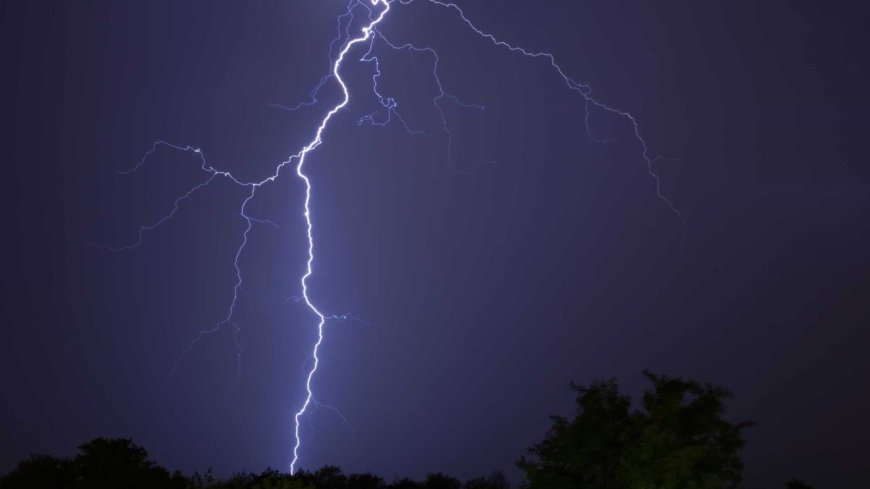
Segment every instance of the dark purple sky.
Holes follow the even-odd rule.
[[[605,146],[586,139],[582,99],[569,92],[544,62],[516,57],[468,34],[454,15],[417,3],[394,10],[382,27],[386,35],[439,48],[445,87],[465,101],[487,105],[485,113],[445,105],[455,138],[452,169],[432,106],[431,57],[382,51],[383,88],[398,99],[409,123],[432,132],[434,137],[407,136],[399,126],[358,127],[355,120],[374,109],[370,64],[349,62],[344,73],[355,98],[325,134],[325,143],[310,158],[317,256],[311,294],[327,314],[352,313],[376,326],[350,321],[329,323],[316,388],[318,398],[344,414],[321,407],[303,422],[302,467],[337,464],[348,470],[415,476],[442,470],[464,477],[503,468],[516,477],[512,463],[547,430],[548,415],[572,410],[569,383],[617,376],[629,392],[640,392],[642,368],[718,383],[732,388],[731,419],[757,421],[745,453],[747,487],[774,487],[795,476],[822,487],[845,487],[870,478],[869,300],[870,294],[870,173],[866,146],[868,13],[864,7],[813,1],[460,1],[478,26],[534,50],[552,51],[571,77],[591,85],[598,100],[634,113],[652,152],[684,159],[660,167],[664,191],[686,214],[689,238],[681,248],[681,223],[656,194],[626,123],[593,117],[593,131],[619,140]],[[202,340],[164,384],[178,356],[198,332],[225,317],[234,279],[232,262],[244,225],[237,212],[245,191],[220,180],[185,202],[172,222],[155,231],[135,250],[114,255],[89,243],[120,245],[136,240],[136,228],[167,213],[176,197],[203,178],[190,154],[159,151],[136,176],[114,173],[135,164],[157,139],[202,147],[213,166],[258,180],[305,142],[338,93],[331,84],[317,106],[289,114],[268,105],[300,102],[328,68],[327,51],[343,1],[36,2],[12,0],[0,3],[0,95],[6,223],[2,244],[3,396],[0,411],[0,471],[32,452],[71,453],[76,445],[94,436],[131,436],[164,465],[188,471],[286,468],[315,324],[311,315],[294,300],[305,257],[301,184],[288,173],[260,194],[248,211],[279,226],[255,225],[240,263],[244,281],[235,317],[243,350],[241,380],[235,384],[235,353],[229,328]]]

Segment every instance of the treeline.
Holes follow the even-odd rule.
[[[572,418],[554,417],[552,426],[541,442],[529,448],[527,456],[519,459],[516,464],[525,473],[522,489],[734,489],[741,486],[743,466],[740,452],[746,443],[743,433],[752,426],[751,422],[732,423],[724,419],[724,404],[731,394],[723,387],[643,372],[652,386],[644,393],[639,407],[633,409],[631,398],[620,392],[615,380],[596,382],[588,386],[571,385],[576,394],[576,411]],[[224,480],[215,479],[211,474],[186,476],[178,472],[172,473],[149,460],[146,450],[127,439],[98,439],[81,445],[75,458],[60,458],[47,455],[34,455],[18,464],[14,470],[0,479],[0,489],[366,489],[509,489],[510,484],[501,472],[465,481],[440,473],[431,474],[421,481],[402,479],[390,481],[373,474],[343,474],[338,467],[328,466],[314,472],[300,471],[292,475],[271,470],[258,474],[239,474]],[[787,489],[812,489],[799,480],[789,480]]]
[[[463,482],[452,476],[440,473],[428,474],[425,479],[418,481],[406,478],[386,482],[382,477],[369,473],[344,475],[339,467],[327,466],[315,472],[298,471],[295,475],[284,474],[274,471],[267,471],[261,474],[237,475],[226,481],[210,481],[197,478],[190,487],[197,488],[234,489],[238,488],[253,489],[510,489],[510,483],[500,471],[487,476],[468,480]]]
[[[186,476],[176,471],[172,473],[148,459],[147,450],[136,445],[129,439],[110,439],[98,438],[80,446],[78,455],[73,458],[62,458],[46,455],[34,455],[18,464],[16,468],[0,480],[0,488],[5,489],[239,489],[510,489],[509,480],[500,472],[462,482],[457,478],[441,473],[431,473],[421,482],[405,478],[387,482],[381,477],[370,473],[345,475],[337,466],[326,466],[314,472],[298,471],[292,475],[269,469],[259,474],[249,473],[237,474],[225,480],[216,479],[210,471],[203,475]]]

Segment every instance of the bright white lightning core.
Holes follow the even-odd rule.
[[[362,29],[361,35],[348,41],[333,64],[332,74],[342,88],[343,96],[341,103],[337,105],[328,113],[319,126],[314,140],[301,151],[297,168],[297,175],[305,182],[306,192],[304,207],[309,247],[308,252],[307,270],[301,279],[304,300],[307,305],[318,317],[318,336],[312,352],[313,364],[306,378],[306,397],[302,407],[294,414],[294,431],[295,441],[290,469],[292,475],[295,471],[295,467],[299,457],[298,451],[301,445],[301,440],[299,431],[300,417],[304,415],[313,398],[311,383],[319,365],[318,351],[323,339],[323,328],[325,321],[325,316],[312,303],[308,294],[307,280],[313,272],[312,267],[314,259],[314,242],[312,234],[312,222],[310,216],[310,206],[311,186],[309,178],[303,173],[303,168],[305,156],[322,143],[321,135],[333,115],[346,106],[350,99],[348,89],[340,75],[339,69],[348,51],[356,44],[366,41],[372,34],[373,30],[384,18],[390,9],[390,4],[385,0],[371,0],[373,7],[382,4],[383,8],[378,16],[368,25]]]
[[[305,271],[299,280],[302,293],[301,299],[317,318],[317,338],[311,350],[311,366],[305,378],[305,400],[294,415],[294,440],[289,467],[291,474],[295,472],[301,449],[300,421],[312,405],[330,407],[315,400],[312,384],[320,364],[319,353],[324,337],[324,326],[328,320],[359,320],[351,315],[326,315],[317,308],[309,295],[308,280],[314,272],[315,248],[311,210],[312,183],[304,171],[307,156],[323,143],[323,134],[333,117],[350,103],[351,93],[341,76],[342,66],[353,47],[368,42],[368,49],[358,61],[373,63],[372,91],[387,116],[379,121],[374,113],[361,117],[357,123],[383,126],[397,120],[410,135],[426,134],[409,126],[399,112],[396,100],[381,93],[378,82],[381,75],[380,62],[372,51],[377,40],[389,49],[425,54],[434,57],[432,75],[439,92],[431,101],[440,118],[447,143],[447,162],[452,163],[452,137],[442,103],[449,102],[463,108],[485,110],[481,105],[468,104],[446,91],[438,72],[439,56],[435,49],[410,43],[396,43],[385,37],[377,28],[395,7],[409,5],[418,0],[349,0],[347,10],[337,19],[338,35],[330,46],[331,73],[321,78],[311,94],[311,99],[293,107],[275,106],[291,111],[317,104],[318,92],[331,80],[337,81],[342,93],[342,100],[327,112],[318,125],[312,140],[297,153],[277,165],[273,174],[262,180],[250,182],[239,180],[230,172],[216,169],[207,163],[203,151],[196,147],[172,144],[165,141],[156,141],[138,164],[123,174],[136,173],[157,149],[163,147],[196,155],[200,162],[200,168],[208,177],[175,200],[170,212],[151,224],[140,226],[137,240],[125,246],[107,248],[116,251],[133,249],[142,244],[146,234],[173,219],[183,201],[221,176],[250,191],[241,203],[239,214],[246,223],[233,263],[236,279],[231,300],[224,319],[211,328],[200,331],[181,354],[170,372],[171,376],[194,346],[202,339],[226,326],[232,326],[237,350],[237,379],[241,374],[241,349],[238,342],[239,327],[233,320],[243,280],[238,261],[248,242],[248,236],[254,224],[275,224],[270,221],[255,218],[247,214],[247,207],[260,187],[277,180],[283,168],[296,160],[296,175],[304,184],[304,214],[308,247]],[[660,157],[651,157],[636,120],[632,114],[594,100],[591,88],[570,78],[551,53],[530,51],[500,39],[478,28],[457,4],[436,0],[419,0],[455,12],[461,22],[477,35],[497,46],[531,59],[543,58],[564,81],[568,88],[584,98],[587,135],[591,141],[604,142],[593,137],[589,125],[591,109],[602,110],[624,118],[631,123],[635,137],[640,143],[649,174],[654,181],[657,196],[682,222],[685,239],[686,224],[678,208],[662,194],[660,179],[653,166]],[[364,26],[352,33],[356,9],[366,10]],[[341,45],[338,53],[333,57],[335,45]]]

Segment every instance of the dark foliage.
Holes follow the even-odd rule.
[[[745,444],[742,433],[751,423],[732,424],[722,419],[724,400],[731,395],[721,387],[644,372],[654,387],[643,395],[642,410],[631,411],[631,398],[621,394],[615,381],[597,382],[588,387],[572,386],[577,393],[577,414],[572,420],[554,416],[552,427],[543,441],[530,449],[531,459],[521,458],[517,465],[526,472],[529,489],[643,489],[720,489],[737,487],[741,479],[743,465],[738,452]]]
[[[58,458],[46,455],[32,455],[28,459],[21,461],[12,472],[0,479],[0,485],[3,489],[46,488],[71,489],[75,487],[75,467],[69,459]]]
[[[34,455],[22,462],[9,474],[0,479],[0,489],[60,488],[65,489],[116,489],[122,487],[128,489],[183,489],[189,486],[187,479],[178,474],[171,475],[168,471],[148,460],[146,450],[133,444],[130,439],[108,439],[98,438],[80,446],[78,455],[72,460],[52,457],[45,455]]]
[[[596,382],[587,387],[572,385],[576,395],[576,413],[573,419],[553,416],[553,423],[544,440],[529,449],[530,457],[520,459],[517,465],[527,473],[524,489],[727,489],[736,488],[741,479],[742,467],[739,451],[745,444],[743,432],[752,423],[731,423],[723,419],[724,401],[731,395],[721,387],[643,372],[653,386],[643,394],[641,408],[632,410],[631,399],[620,392],[615,380]],[[61,489],[510,489],[510,484],[502,472],[464,481],[442,473],[430,473],[421,482],[405,478],[388,482],[374,474],[345,474],[337,466],[325,466],[314,472],[299,471],[292,475],[269,469],[259,474],[243,473],[219,481],[209,472],[188,477],[169,472],[148,459],[147,451],[126,439],[97,438],[78,447],[78,454],[72,459],[35,454],[19,463],[14,470],[0,479],[0,489],[56,488]],[[787,489],[813,489],[794,478],[786,484]]]
[[[424,484],[425,489],[460,489],[462,484],[459,480],[451,476],[440,473],[434,473],[427,475]]]
[[[488,476],[467,480],[462,489],[510,489],[510,484],[502,472],[494,472]]]
[[[98,438],[80,446],[78,455],[73,459],[58,458],[46,455],[34,455],[20,462],[14,470],[0,479],[0,489],[257,489],[464,489],[510,489],[504,474],[498,472],[462,483],[454,477],[439,473],[430,474],[421,482],[408,479],[400,479],[387,484],[382,477],[372,474],[344,474],[337,466],[326,466],[314,472],[299,471],[292,475],[269,469],[259,474],[243,473],[218,481],[210,472],[185,477],[177,473],[171,475],[167,470],[150,461],[146,450],[133,444],[130,439],[108,439]]]
[[[128,439],[108,439],[98,438],[79,447],[80,454],[74,459],[77,486],[89,489],[115,489],[121,487],[132,489],[163,488],[169,489],[186,487],[186,480],[179,475],[171,476],[167,470],[155,464],[147,459],[148,455],[145,449],[137,446]]]
[[[407,478],[403,478],[396,481],[389,485],[390,489],[422,489],[423,485],[416,481]]]

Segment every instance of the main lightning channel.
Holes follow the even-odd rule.
[[[331,73],[322,78],[311,94],[312,100],[293,107],[281,107],[292,111],[317,102],[316,96],[329,80],[335,78],[343,93],[342,101],[328,111],[318,126],[313,139],[298,152],[277,165],[273,174],[259,181],[244,181],[237,178],[229,171],[219,170],[209,164],[200,148],[173,144],[162,140],[156,141],[139,162],[130,169],[118,173],[126,175],[136,173],[144,166],[151,155],[161,147],[195,154],[200,161],[200,168],[208,177],[176,199],[170,212],[150,224],[139,226],[136,241],[118,247],[99,245],[103,248],[117,252],[130,250],[143,245],[145,234],[172,220],[178,211],[180,204],[197,192],[213,183],[217,177],[226,178],[236,185],[250,189],[238,212],[245,222],[245,227],[240,245],[236,249],[233,263],[236,279],[233,289],[232,299],[225,318],[210,329],[201,330],[177,359],[167,379],[171,378],[189,352],[203,337],[216,333],[224,324],[234,327],[234,340],[237,352],[237,364],[236,381],[240,379],[241,365],[241,350],[238,340],[239,327],[233,320],[242,284],[242,275],[238,260],[248,244],[248,235],[254,223],[265,223],[275,226],[274,222],[254,218],[246,213],[247,204],[254,198],[257,189],[276,180],[284,167],[297,159],[296,174],[303,182],[305,187],[304,212],[308,242],[306,268],[300,279],[302,291],[301,299],[317,318],[317,339],[311,351],[312,364],[305,378],[305,400],[294,416],[294,440],[290,472],[295,473],[301,445],[300,421],[311,405],[330,407],[316,400],[312,388],[312,382],[319,366],[319,351],[324,339],[323,330],[327,320],[353,319],[369,324],[348,314],[339,316],[327,316],[314,305],[309,294],[308,280],[313,273],[314,259],[313,223],[311,217],[311,205],[312,185],[304,170],[306,156],[322,144],[322,136],[332,118],[350,103],[350,92],[340,74],[340,68],[348,52],[355,46],[372,38],[375,28],[386,16],[390,9],[390,0],[363,0],[372,6],[365,5],[362,0],[350,0],[347,12],[339,18],[339,35],[330,46]],[[356,5],[366,6],[371,14],[376,7],[381,7],[380,13],[360,30],[359,36],[351,39],[350,26],[353,16],[351,10]],[[336,57],[332,59],[332,48],[341,38],[342,19],[348,19],[344,29],[347,40]]]
[[[385,126],[393,122],[400,124],[408,134],[430,136],[425,131],[410,127],[399,112],[397,100],[382,92],[380,87],[381,63],[374,51],[376,41],[392,50],[426,54],[432,57],[432,76],[438,92],[431,102],[442,123],[442,129],[447,139],[447,164],[452,166],[452,135],[441,102],[448,101],[466,109],[486,110],[482,105],[468,104],[446,90],[439,75],[439,54],[434,48],[401,41],[394,42],[379,31],[379,25],[391,10],[391,5],[397,8],[412,4],[416,0],[348,0],[347,10],[337,20],[337,36],[329,46],[329,72],[321,78],[310,94],[310,99],[293,106],[274,104],[269,105],[291,111],[316,105],[320,91],[334,78],[344,95],[341,101],[330,109],[321,120],[311,141],[299,151],[278,164],[274,173],[261,180],[248,181],[239,179],[228,171],[217,169],[208,163],[203,152],[198,147],[177,145],[161,140],[156,142],[138,163],[122,174],[137,173],[153,153],[163,146],[176,151],[194,153],[206,178],[176,198],[170,211],[154,222],[139,227],[136,240],[124,246],[116,247],[102,246],[113,251],[124,251],[140,247],[148,233],[172,220],[182,203],[220,177],[248,190],[240,205],[239,214],[246,223],[234,256],[235,283],[232,292],[232,300],[223,319],[211,328],[200,331],[178,358],[168,377],[172,376],[186,356],[200,340],[226,326],[233,326],[237,355],[237,382],[241,372],[241,349],[239,343],[239,326],[233,321],[242,285],[242,275],[239,260],[248,243],[248,236],[254,223],[278,226],[273,222],[247,214],[247,205],[255,196],[260,187],[277,180],[284,167],[296,162],[295,172],[305,187],[304,214],[308,242],[306,268],[299,280],[303,295],[294,300],[304,303],[317,317],[316,340],[311,350],[310,367],[305,378],[305,400],[294,416],[294,439],[290,472],[295,474],[301,445],[300,422],[312,406],[331,408],[347,422],[346,418],[334,407],[321,403],[314,394],[312,384],[320,364],[319,352],[324,340],[324,327],[329,321],[352,320],[371,326],[379,326],[349,315],[328,315],[318,309],[309,296],[308,281],[314,270],[315,249],[311,211],[312,184],[304,169],[307,155],[323,143],[323,135],[333,117],[350,104],[350,92],[340,73],[343,62],[353,47],[371,41],[359,61],[373,64],[372,93],[386,114],[383,120],[373,112],[358,119],[358,124]],[[457,4],[442,0],[421,0],[426,3],[452,11],[473,33],[497,47],[506,49],[523,57],[544,60],[563,80],[568,88],[585,99],[585,119],[587,136],[593,141],[607,143],[613,140],[594,138],[590,125],[591,111],[602,110],[622,117],[630,122],[635,137],[642,147],[642,155],[649,173],[654,181],[657,195],[683,223],[683,240],[686,236],[686,223],[678,208],[663,195],[660,178],[655,169],[655,162],[665,158],[649,156],[649,149],[641,134],[638,122],[632,114],[595,100],[590,87],[569,77],[551,53],[528,50],[503,40],[477,27]],[[356,7],[363,7],[369,14],[356,35],[352,33]]]
[[[294,431],[295,441],[292,460],[290,464],[290,473],[294,474],[299,457],[299,449],[301,445],[300,428],[300,419],[305,413],[312,402],[313,396],[311,384],[319,365],[318,351],[323,341],[323,328],[327,317],[313,304],[309,296],[307,282],[309,277],[313,274],[314,250],[313,228],[310,213],[310,205],[312,188],[310,180],[303,170],[306,156],[322,143],[322,135],[332,117],[349,103],[350,95],[347,87],[340,74],[340,67],[346,55],[354,45],[365,42],[371,36],[374,29],[385,17],[391,8],[387,0],[370,0],[372,7],[381,5],[382,9],[378,16],[367,25],[361,29],[361,36],[348,40],[333,64],[332,75],[340,86],[343,93],[342,101],[328,112],[317,129],[315,137],[299,154],[299,161],[296,168],[296,174],[305,184],[304,214],[307,228],[308,248],[308,256],[306,272],[300,279],[304,302],[318,316],[317,333],[317,339],[312,350],[313,363],[306,378],[306,397],[304,403],[294,416]]]

